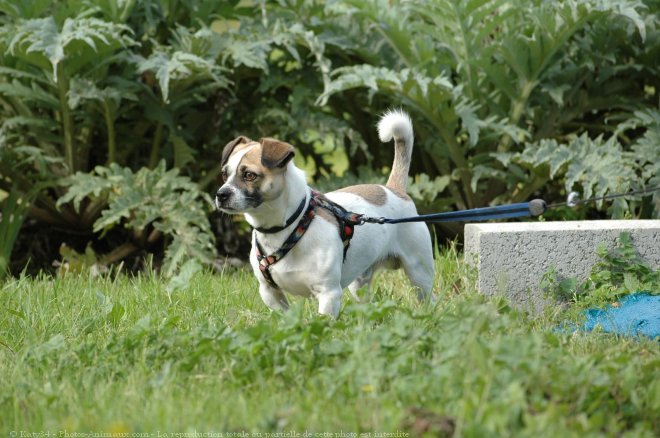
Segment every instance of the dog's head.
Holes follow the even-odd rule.
[[[257,142],[241,136],[226,145],[223,151],[221,164],[223,184],[217,191],[215,201],[217,209],[227,213],[245,213],[257,208],[263,203],[278,197],[284,190],[287,167],[294,155],[294,148],[290,144],[271,138],[264,138]]]

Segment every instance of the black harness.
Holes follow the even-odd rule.
[[[344,261],[354,233],[355,225],[361,224],[361,215],[348,211],[338,204],[330,200],[317,191],[312,190],[310,199],[306,209],[295,228],[279,249],[269,255],[265,255],[264,251],[257,238],[256,232],[254,238],[256,249],[256,255],[260,271],[269,285],[276,289],[280,289],[272,277],[270,267],[283,258],[296,244],[306,232],[315,216],[317,207],[323,208],[333,214],[339,223],[339,234],[344,246],[343,259]],[[255,228],[256,231],[267,234],[281,231],[292,224],[301,213],[304,208],[306,199],[303,199],[297,210],[287,221],[285,225],[269,228]]]

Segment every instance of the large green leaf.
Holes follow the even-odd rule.
[[[130,35],[132,30],[124,25],[105,21],[95,18],[86,18],[82,17],[66,19],[60,29],[52,16],[44,18],[24,20],[14,25],[5,25],[2,30],[2,35],[8,43],[8,49],[10,53],[44,69],[52,69],[54,82],[57,82],[58,66],[66,60],[67,73],[71,75],[77,72],[82,67],[98,61],[99,54],[135,44]]]
[[[17,80],[12,81],[12,82],[0,83],[0,95],[15,97],[29,103],[35,103],[46,108],[55,110],[59,108],[59,103],[56,97],[41,87],[38,83],[34,82],[29,86],[25,85],[21,82]]]
[[[223,69],[212,61],[191,53],[176,51],[172,53],[165,51],[156,51],[146,59],[142,58],[138,59],[138,73],[149,71],[154,73],[159,85],[164,103],[169,101],[171,90],[183,90],[196,83],[210,80],[215,87],[226,87],[229,82],[223,75]]]
[[[72,201],[77,209],[83,199],[104,200],[107,204],[100,217],[94,224],[94,232],[103,232],[119,225],[138,231],[150,226],[166,235],[171,240],[166,251],[166,272],[168,276],[173,275],[180,265],[192,257],[204,263],[210,263],[214,256],[213,237],[207,216],[210,201],[189,178],[180,176],[177,169],[167,171],[163,160],[155,169],[143,168],[135,173],[114,163],[107,167],[96,167],[93,173],[77,173],[61,182],[68,187],[68,192],[57,201],[60,206]]]
[[[325,104],[331,95],[351,89],[365,87],[373,91],[388,91],[410,99],[415,102],[419,101],[430,95],[436,97],[437,103],[450,99],[452,95],[453,85],[447,76],[443,74],[433,77],[426,76],[423,72],[407,69],[397,71],[382,67],[376,67],[369,65],[360,65],[340,68],[333,72],[333,79],[319,99],[319,104]]]
[[[652,175],[641,175],[637,173],[639,157],[635,153],[627,152],[614,136],[605,141],[602,137],[591,139],[585,134],[565,144],[561,144],[554,140],[542,140],[536,143],[528,143],[522,153],[510,154],[492,154],[506,166],[512,161],[525,166],[536,172],[547,172],[549,180],[563,178],[566,192],[579,190],[584,198],[595,196],[601,197],[609,193],[625,192],[644,183]],[[643,163],[649,160],[654,163],[660,155],[656,146],[654,157],[641,159]],[[646,154],[650,153],[640,142],[639,151]],[[624,212],[616,210],[615,215],[619,216]],[[603,205],[601,200],[598,205]]]
[[[72,79],[68,95],[68,105],[73,109],[77,109],[84,101],[94,101],[100,103],[111,103],[118,107],[122,99],[126,99],[134,101],[139,100],[134,91],[128,87],[121,87],[109,85],[101,88],[95,83],[88,79],[76,77]]]

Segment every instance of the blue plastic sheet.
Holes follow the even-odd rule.
[[[616,307],[610,305],[605,309],[591,309],[586,311],[587,320],[584,326],[584,330],[592,330],[599,324],[605,332],[631,336],[636,336],[643,335],[652,338],[660,337],[660,295],[652,295],[645,293],[637,293],[625,297],[619,301]]]

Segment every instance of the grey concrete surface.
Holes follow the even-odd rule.
[[[479,277],[478,281],[479,291],[488,295],[499,293],[507,295],[516,306],[538,313],[550,302],[539,286],[543,275],[554,266],[560,279],[573,277],[582,280],[586,279],[595,263],[599,260],[595,249],[603,242],[609,249],[615,246],[621,233],[628,232],[638,253],[643,260],[656,270],[660,267],[660,220],[603,220],[590,221],[467,224],[465,228],[465,244],[464,255],[467,262],[476,265]]]

